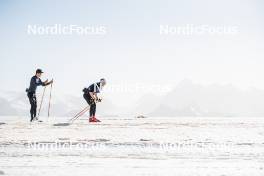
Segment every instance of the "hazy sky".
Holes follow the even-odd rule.
[[[30,78],[37,68],[41,68],[46,72],[42,79],[54,77],[55,81],[55,93],[68,93],[80,95],[83,87],[84,87],[104,76],[108,81],[108,85],[112,85],[125,83],[131,85],[138,83],[147,85],[160,84],[174,85],[183,79],[188,78],[199,83],[231,83],[242,88],[255,87],[264,89],[263,75],[264,57],[264,2],[260,0],[172,0],[168,1],[164,0],[129,0],[125,1],[117,0],[100,0],[96,1],[84,0],[61,1],[56,0],[38,1],[30,0],[18,1],[0,0],[0,74],[1,90],[10,90],[23,91],[28,86]],[[102,25],[106,26],[106,35],[99,36],[93,35],[84,36],[72,35],[28,35],[27,30],[27,25],[55,25],[53,24],[88,26],[95,26]],[[238,33],[230,34],[212,35],[208,34],[200,35],[160,35],[160,25],[183,26],[188,24],[196,26],[202,25],[236,27]],[[113,93],[111,97],[119,101],[126,98],[131,98],[131,93],[123,94]]]

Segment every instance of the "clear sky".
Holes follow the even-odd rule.
[[[0,0],[0,74],[1,90],[10,90],[23,91],[29,85],[29,80],[36,68],[41,68],[46,72],[42,79],[54,77],[55,81],[55,91],[61,93],[80,94],[83,87],[84,87],[104,76],[108,81],[108,85],[124,83],[129,84],[143,83],[147,85],[158,84],[166,84],[173,85],[186,78],[190,79],[195,82],[208,84],[213,83],[227,84],[231,83],[241,88],[254,87],[264,89],[263,75],[264,57],[264,2],[260,0],[166,0],[129,0],[125,1],[117,0],[100,0],[96,1],[86,0],[49,0],[43,1],[27,0],[23,1],[17,0]],[[28,35],[27,30],[27,25],[54,25],[54,24],[87,26],[92,25],[103,25],[107,27],[106,35],[100,36],[91,35],[87,36],[69,35]],[[237,27],[237,33],[232,35],[228,34],[220,35],[160,35],[160,25],[183,26],[187,24]],[[124,94],[113,93],[112,97],[118,101],[127,98],[131,98],[131,93]]]

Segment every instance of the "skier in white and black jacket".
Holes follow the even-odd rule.
[[[101,100],[97,95],[102,89],[106,84],[106,80],[103,78],[99,80],[101,81],[96,83],[95,83],[91,85],[87,88],[86,88],[82,91],[84,92],[83,96],[87,103],[89,104],[90,108],[90,113],[89,122],[101,122],[95,117],[96,111],[96,103],[101,101]]]

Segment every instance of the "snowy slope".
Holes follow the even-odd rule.
[[[248,175],[263,176],[264,148],[264,118],[168,118],[164,117],[160,118],[134,119],[125,117],[118,119],[102,118],[103,122],[99,124],[88,124],[87,119],[83,120],[78,120],[73,124],[69,126],[53,126],[58,123],[58,117],[55,121],[29,124],[26,118],[18,119],[20,120],[5,121],[7,124],[0,125],[1,130],[0,137],[0,170],[7,175],[17,176],[32,175],[36,176],[43,175],[121,175],[151,175],[212,176],[239,176]],[[47,148],[43,147],[46,144],[57,144]]]

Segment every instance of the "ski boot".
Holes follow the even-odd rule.
[[[89,118],[89,122],[102,122],[96,118],[94,117],[96,116],[93,116]]]

